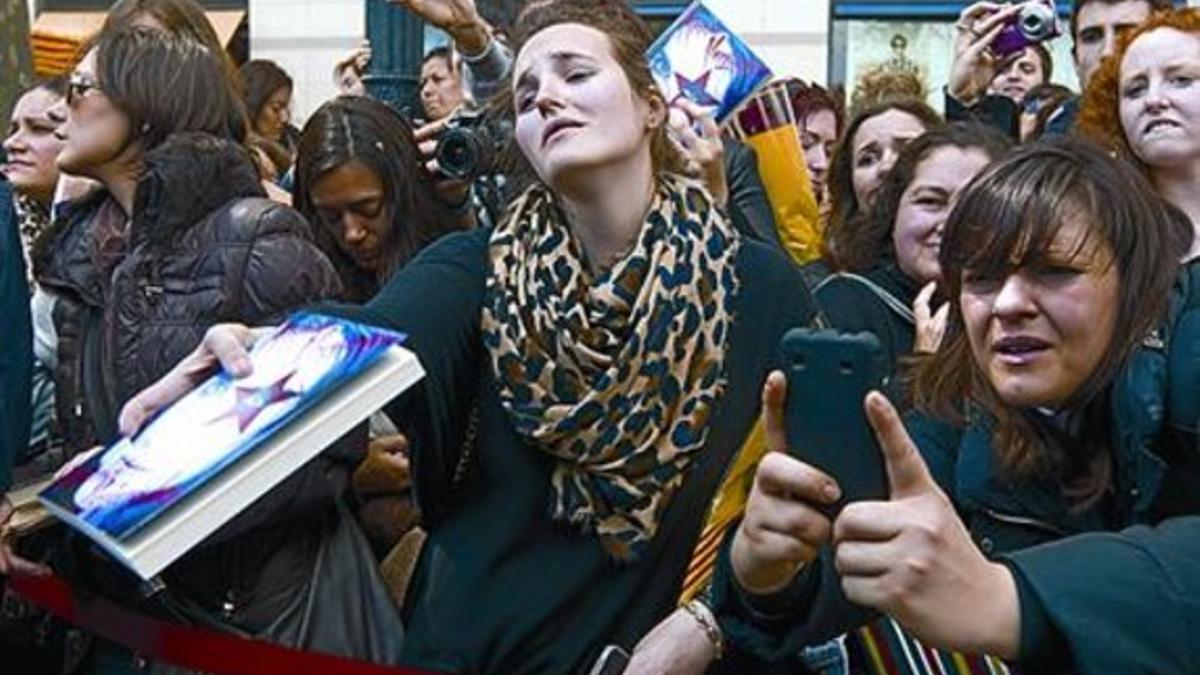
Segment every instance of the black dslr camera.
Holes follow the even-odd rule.
[[[501,158],[512,136],[512,127],[510,121],[494,118],[482,110],[461,110],[453,115],[438,140],[435,157],[442,173],[448,177],[469,182],[480,176],[503,172]]]

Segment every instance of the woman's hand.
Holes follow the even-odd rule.
[[[935,647],[1014,658],[1019,644],[1019,611],[1015,583],[1006,566],[988,561],[975,545],[947,496],[934,480],[893,406],[880,394],[872,392],[866,399],[867,415],[881,446],[889,478],[890,501],[855,502],[845,506],[833,525],[835,563],[848,599],[890,615],[917,637]]]
[[[340,94],[361,96],[366,94],[362,78],[370,61],[372,53],[369,41],[364,40],[358,47],[335,63],[333,74],[334,84]]]
[[[775,371],[768,376],[762,393],[762,415],[768,453],[762,459],[756,472],[745,514],[732,542],[731,561],[737,583],[751,594],[764,595],[781,590],[789,584],[803,565],[816,557],[820,547],[830,540],[831,522],[818,508],[835,503],[841,495],[835,480],[815,468],[787,454],[784,406],[786,379],[781,371]]]
[[[629,664],[624,671],[624,675],[702,675],[716,657],[715,648],[699,622],[686,611],[680,607],[654,627],[635,647]]]
[[[964,9],[955,25],[956,35],[954,46],[954,55],[949,78],[948,92],[951,97],[968,107],[975,104],[985,93],[996,74],[998,62],[989,46],[1003,29],[1006,23],[1020,11],[1020,4],[1003,4],[985,1],[976,3]]]
[[[944,302],[934,311],[931,305],[932,297],[937,288],[936,282],[928,282],[914,299],[913,308],[915,322],[914,353],[932,353],[937,351],[945,334],[949,310],[949,302]]]
[[[250,374],[252,369],[248,351],[256,336],[256,331],[239,324],[218,324],[208,330],[199,346],[159,380],[139,393],[124,406],[119,417],[119,432],[125,436],[133,436],[149,418],[195,388],[217,370],[219,365],[236,377],[244,377]]]
[[[729,194],[724,163],[724,150],[719,129],[711,115],[698,105],[685,99],[680,99],[671,105],[668,121],[668,135],[680,151],[686,163],[686,173],[702,180],[721,208],[727,205]]]
[[[477,55],[484,51],[490,38],[490,28],[479,14],[474,0],[390,0],[421,17],[424,21],[446,32],[454,39],[456,47],[465,55]]]

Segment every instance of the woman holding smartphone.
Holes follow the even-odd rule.
[[[671,611],[716,484],[757,418],[761,386],[784,330],[809,323],[813,308],[796,270],[781,254],[737,235],[702,184],[677,174],[681,164],[664,135],[668,109],[644,62],[650,33],[625,3],[614,0],[552,0],[529,5],[514,26],[515,61],[508,90],[519,157],[532,182],[497,228],[445,236],[398,271],[366,307],[337,309],[343,315],[406,332],[427,373],[422,384],[387,410],[411,441],[413,481],[428,538],[404,600],[403,663],[451,672],[586,673],[608,643],[628,648]],[[121,428],[132,432],[144,417],[206,376],[218,360],[233,368],[244,355],[248,329],[227,327],[211,331],[199,351],[127,407]]]
[[[890,482],[890,500],[850,503],[832,520],[816,508],[838,497],[837,480],[783,452],[770,453],[760,465],[744,518],[718,570],[717,612],[727,637],[765,657],[778,657],[864,622],[870,609],[885,613],[931,646],[1018,660],[1022,670],[1040,672],[1187,672],[1197,660],[1195,641],[1185,620],[1200,584],[1196,523],[1200,507],[1196,451],[1200,373],[1194,353],[1200,336],[1199,270],[1176,264],[1192,244],[1192,231],[1183,215],[1159,199],[1137,173],[1083,142],[1064,140],[1025,147],[989,168],[965,191],[947,222],[939,260],[951,309],[946,338],[936,355],[922,363],[911,384],[915,414],[903,422],[879,393],[866,397],[867,413],[879,441]],[[782,378],[772,377],[765,394],[768,436],[782,452]]]

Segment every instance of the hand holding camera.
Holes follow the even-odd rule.
[[[1060,33],[1053,5],[1043,0],[1030,0],[1020,4],[1004,4],[984,1],[973,4],[964,10],[956,23],[955,53],[949,79],[948,92],[951,97],[969,107],[977,102],[985,93],[998,71],[1013,55],[1018,54],[1027,47],[1055,37]]]

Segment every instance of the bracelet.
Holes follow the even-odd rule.
[[[477,64],[490,58],[497,49],[496,38],[489,33],[487,41],[483,50],[476,54],[472,55],[467,54],[456,46],[456,50],[461,57],[463,61],[470,65]]]
[[[724,654],[724,637],[710,608],[700,600],[694,599],[680,606],[699,623],[715,651],[715,659],[719,660]]]

